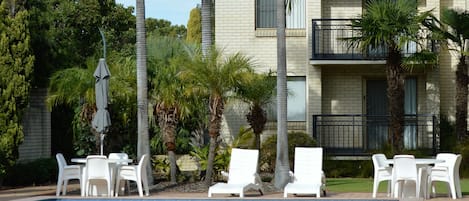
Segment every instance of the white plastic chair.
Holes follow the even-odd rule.
[[[117,197],[119,192],[118,190],[120,186],[120,181],[123,180],[135,181],[136,182],[140,198],[141,197],[143,197],[143,193],[142,184],[145,189],[145,195],[149,197],[149,190],[146,171],[146,167],[149,160],[148,155],[144,154],[141,158],[138,165],[124,165],[119,167],[117,173],[116,179],[115,196]]]
[[[111,179],[111,181],[115,182],[118,168],[123,165],[128,165],[128,162],[117,162],[115,163],[110,163]],[[111,153],[108,155],[108,159],[112,160],[113,159],[129,159],[128,154],[126,153]],[[128,190],[130,186],[128,182],[126,182],[127,186],[127,188]],[[113,183],[112,182],[111,187],[113,187],[116,185]],[[117,191],[121,189],[114,189]]]
[[[444,163],[436,163],[434,167],[432,168],[428,179],[429,184],[429,188],[431,188],[433,194],[435,197],[435,187],[434,182],[438,181],[447,183],[448,187],[449,196],[453,199],[461,198],[462,196],[460,185],[459,176],[459,167],[461,163],[462,157],[460,154],[456,155],[451,153],[439,153],[436,157],[437,160],[444,160]]]
[[[388,181],[388,188],[387,192],[389,197],[390,189],[391,189],[392,171],[392,167],[384,161],[387,160],[386,156],[383,154],[374,154],[373,153],[372,158],[374,169],[374,177],[373,192],[372,197],[376,199],[377,190],[378,192],[379,183],[383,181]]]
[[[292,182],[287,184],[284,189],[284,198],[286,198],[288,194],[315,194],[317,198],[321,196],[321,192],[325,194],[325,176],[322,170],[323,156],[323,152],[322,148],[318,147],[295,147],[294,170],[291,174],[292,178]]]
[[[81,186],[82,183],[81,178],[81,169],[79,165],[67,165],[67,163],[62,153],[57,153],[56,156],[58,167],[58,176],[57,183],[56,196],[59,196],[61,191],[63,195],[66,195],[66,191],[67,185],[69,180],[75,179],[79,180]]]
[[[90,192],[97,195],[102,194],[99,188],[99,182],[105,182],[106,184],[107,195],[111,197],[111,179],[108,160],[106,156],[100,155],[91,155],[86,158],[85,179],[85,196],[89,196]]]
[[[232,148],[228,174],[223,174],[228,177],[227,183],[217,183],[209,188],[208,193],[208,197],[212,197],[212,194],[239,194],[239,197],[244,197],[244,192],[251,189],[259,191],[263,196],[263,189],[261,180],[257,172],[258,159],[259,151],[251,149],[244,149]]]
[[[420,169],[419,171],[416,164],[414,155],[394,155],[394,163],[393,167],[391,191],[394,197],[406,197],[403,192],[404,190],[404,183],[413,182],[415,185],[415,197],[419,198],[420,194],[420,178],[422,173]],[[395,185],[399,185],[398,189]]]

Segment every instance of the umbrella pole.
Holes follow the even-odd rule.
[[[100,155],[103,155],[103,144],[104,136],[105,136],[102,132],[100,135]]]

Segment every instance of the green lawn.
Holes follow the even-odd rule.
[[[367,192],[372,193],[373,182],[373,178],[327,178],[326,183],[327,189],[332,192]],[[461,188],[463,195],[469,195],[469,179],[461,179]],[[442,182],[438,182],[436,188],[438,193],[446,193],[447,189],[446,184]],[[379,187],[379,192],[386,192],[387,182],[382,181]]]

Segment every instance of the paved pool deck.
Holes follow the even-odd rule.
[[[34,201],[58,198],[66,198],[77,199],[81,198],[79,194],[79,188],[77,184],[72,184],[68,186],[68,193],[64,196],[56,197],[55,195],[56,185],[37,186],[18,188],[4,190],[0,190],[0,201]],[[238,199],[240,197],[222,194],[215,194],[212,198],[208,198],[206,192],[202,193],[169,192],[151,191],[151,196],[140,198],[137,192],[133,192],[129,195],[118,196],[119,199],[130,199],[132,198],[142,200],[164,200],[187,199],[223,200]],[[371,193],[346,193],[328,192],[327,195],[324,199],[339,200],[345,200],[362,199],[373,200],[371,197]],[[264,199],[273,199],[284,200],[282,192],[268,192],[263,195],[253,191],[254,192],[247,192],[244,199],[248,200],[257,199],[261,200]],[[313,200],[317,199],[316,197],[302,196],[290,196],[285,199],[294,200]],[[453,200],[445,195],[439,195],[435,198],[430,198],[431,201],[446,201]],[[385,200],[390,199],[384,193],[380,193],[376,199],[377,200]],[[469,195],[465,195],[462,199],[456,199],[459,201],[469,201]],[[410,199],[403,199],[403,201],[409,201],[424,200],[412,198]]]

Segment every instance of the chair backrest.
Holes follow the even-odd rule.
[[[294,174],[296,179],[295,183],[308,183],[321,182],[322,174],[323,153],[323,149],[320,147],[295,147],[294,170]]]
[[[394,158],[393,173],[393,177],[395,180],[404,179],[408,180],[409,179],[414,179],[414,180],[418,179],[417,167],[416,164],[415,157],[412,155],[395,155]]]
[[[439,153],[436,155],[436,159],[439,160],[444,160],[444,162],[442,163],[437,163],[436,162],[435,167],[450,167],[455,165],[456,159],[456,154],[450,153]]]
[[[147,154],[143,154],[138,164],[138,170],[139,170],[141,175],[139,176],[143,177],[146,177],[146,167],[149,160],[148,156]]]
[[[100,155],[91,155],[87,157],[86,162],[86,178],[89,179],[104,179],[110,181],[110,177],[109,164],[107,160],[106,156]]]
[[[453,174],[454,177],[457,178],[459,177],[459,168],[462,158],[463,157],[459,154],[449,153],[439,153],[438,155],[437,153],[436,159],[443,160],[445,161],[442,163],[437,163],[436,162],[435,167],[445,167],[448,169],[449,173],[449,174]]]
[[[375,170],[375,172],[378,168],[382,168],[389,167],[389,164],[385,162],[387,159],[385,155],[380,153],[381,154],[374,154],[372,155],[372,159]]]
[[[454,178],[459,178],[459,173],[460,165],[462,160],[462,156],[461,154],[457,154],[456,157],[456,161],[454,166],[453,171]]]
[[[57,163],[59,168],[59,172],[63,171],[64,168],[67,164],[65,159],[63,155],[64,154],[58,153],[56,155]]]
[[[232,148],[230,161],[228,173],[229,173],[228,178],[228,183],[233,184],[238,184],[255,183],[255,176],[257,172],[258,159],[259,151],[252,149],[246,149]]]
[[[110,159],[128,159],[128,157],[129,159],[128,154],[124,153],[110,153],[108,157]],[[120,162],[115,164],[119,165],[128,165],[128,163],[126,162]]]

